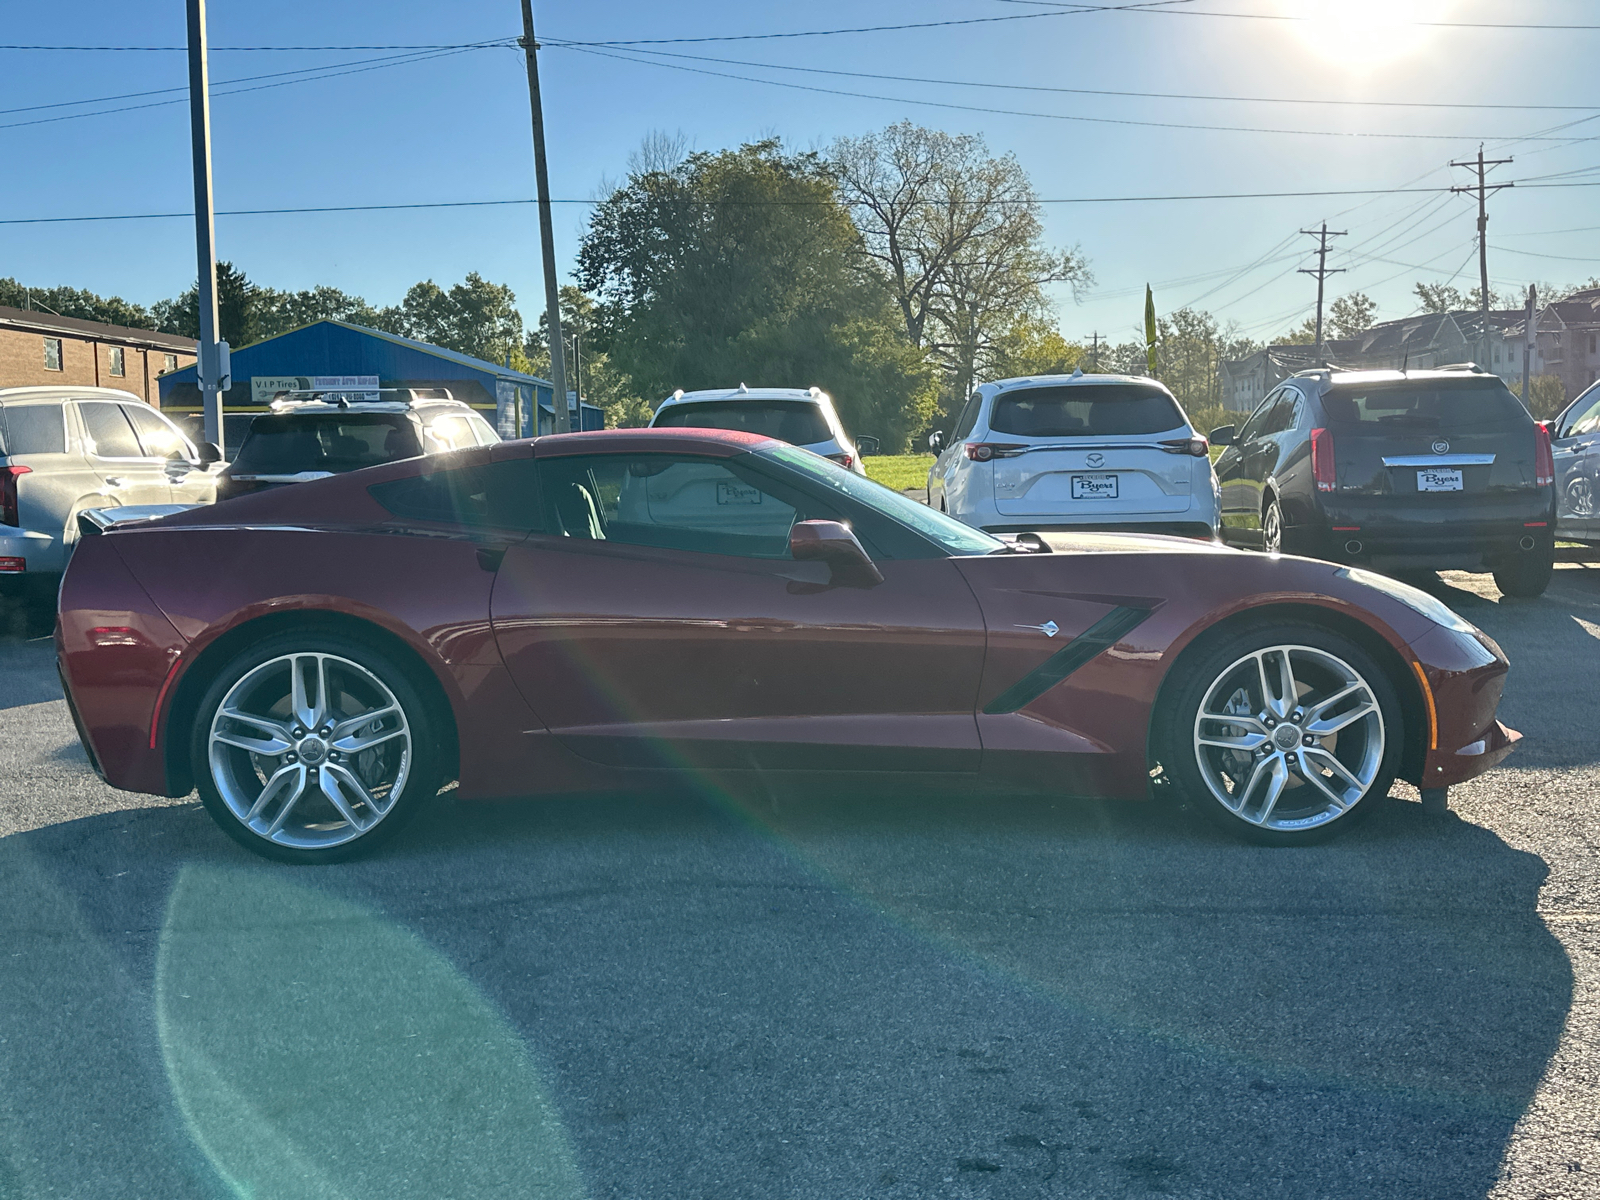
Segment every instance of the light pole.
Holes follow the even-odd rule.
[[[205,0],[187,0],[188,54],[195,206],[199,331],[197,378],[202,395],[205,439],[224,450],[223,393],[231,384],[228,344],[218,339],[218,326],[210,140],[206,19]]]
[[[529,89],[537,194],[552,373],[554,432],[563,433],[571,430],[566,398],[564,352],[559,309],[559,292],[553,246],[552,219],[545,148],[542,106],[531,0],[521,0],[524,34],[521,43],[525,51]]]

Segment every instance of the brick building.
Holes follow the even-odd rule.
[[[145,330],[55,316],[51,314],[0,306],[0,388],[49,385],[100,386],[126,390],[153,405],[159,405],[158,376],[182,368],[195,362],[197,344],[193,339]]]

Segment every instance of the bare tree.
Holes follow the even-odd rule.
[[[951,135],[903,121],[874,134],[836,141],[829,158],[841,193],[862,233],[865,255],[881,272],[902,315],[910,342],[938,353],[950,374],[954,396],[964,396],[996,338],[1022,318],[1046,309],[1045,286],[1064,281],[1075,288],[1091,280],[1086,263],[1076,251],[1046,249],[1037,195],[1021,165],[1011,156],[993,157],[980,135]]]

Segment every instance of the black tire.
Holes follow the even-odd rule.
[[[1285,535],[1282,509],[1276,496],[1271,496],[1263,507],[1261,522],[1263,552],[1280,554],[1285,552]]]
[[[1523,553],[1511,559],[1501,561],[1493,570],[1494,583],[1504,595],[1527,599],[1536,598],[1544,593],[1552,579],[1554,563],[1554,542]]]
[[[289,631],[268,637],[238,654],[216,674],[195,711],[190,747],[192,770],[202,802],[222,830],[250,851],[277,861],[306,864],[338,862],[371,851],[399,831],[438,791],[443,773],[441,721],[445,719],[391,655],[358,639],[325,633]],[[322,705],[321,729],[301,727],[286,699],[270,705],[302,660],[303,655],[333,698]],[[278,811],[277,801],[269,803],[253,827],[236,808],[267,793],[269,781],[285,776],[281,792],[295,786],[297,763],[299,783],[279,832],[270,837],[259,827]],[[229,709],[281,724],[282,736],[216,714],[238,686]],[[262,748],[284,744],[285,754],[258,753],[232,744],[213,746],[213,729],[228,736],[258,738]],[[370,712],[376,719],[359,727],[352,724]],[[336,808],[329,787],[349,808]],[[339,751],[365,739],[372,746]],[[351,726],[346,737],[337,733],[340,722]],[[392,703],[398,715],[385,717],[384,708]],[[317,686],[308,682],[304,690],[309,697]]]
[[[1283,621],[1239,629],[1202,645],[1176,665],[1156,709],[1152,746],[1164,775],[1193,806],[1237,837],[1267,845],[1303,845],[1325,839],[1361,821],[1386,797],[1402,758],[1405,734],[1398,692],[1387,672],[1364,648],[1335,631],[1310,623]],[[1291,673],[1296,682],[1309,681],[1283,719],[1256,720],[1256,708],[1267,711],[1271,701],[1227,689],[1255,669],[1242,666],[1253,656],[1276,647],[1290,647]],[[1339,671],[1349,671],[1367,690],[1328,711],[1332,721],[1370,702],[1373,716],[1319,739],[1310,737],[1315,723],[1293,716],[1302,703],[1353,685]],[[1270,805],[1251,805],[1258,769],[1271,769],[1276,758],[1283,758],[1287,779]],[[1215,689],[1234,698],[1224,710],[1256,729],[1199,719],[1202,705]],[[1220,749],[1197,742],[1202,729],[1208,737],[1250,740],[1264,735],[1264,749]],[[1332,757],[1354,777],[1371,774],[1361,790],[1314,764]],[[1308,764],[1323,781],[1322,791],[1298,772]],[[1293,725],[1292,749],[1276,738]],[[1223,801],[1223,793],[1239,799],[1239,812]],[[1331,787],[1347,793],[1336,803],[1328,794]],[[1252,808],[1265,817],[1265,823],[1251,819]],[[1220,711],[1214,695],[1210,711]]]

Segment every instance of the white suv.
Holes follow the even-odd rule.
[[[860,453],[844,431],[829,395],[819,389],[765,388],[752,389],[741,383],[738,388],[687,392],[678,391],[661,403],[651,423],[651,427],[698,427],[742,431],[778,439],[829,458],[857,474],[865,475]]]
[[[1221,506],[1206,439],[1197,434],[1171,393],[1156,381],[1143,377],[1087,375],[1079,371],[1071,375],[1007,379],[980,385],[963,408],[947,445],[939,432],[928,439],[938,456],[927,480],[927,503],[969,525],[994,533],[1118,528],[1129,531],[1215,538]]]

